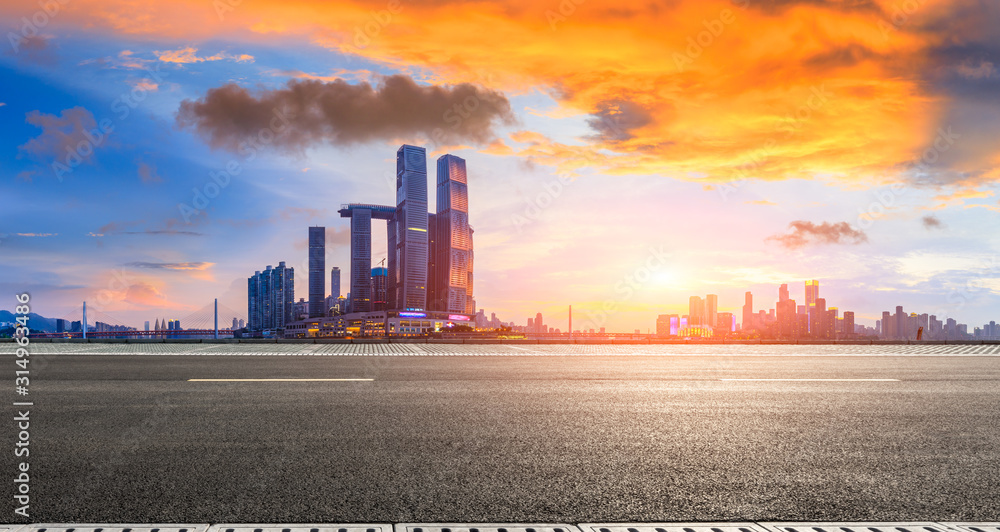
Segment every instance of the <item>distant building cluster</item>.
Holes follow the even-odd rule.
[[[734,313],[718,311],[718,295],[710,294],[702,298],[696,295],[690,298],[688,315],[666,314],[657,316],[656,336],[667,337],[758,337],[782,339],[793,339],[806,338],[827,340],[856,338],[869,332],[855,324],[855,313],[850,311],[840,312],[837,307],[827,307],[827,300],[820,297],[819,280],[807,280],[804,284],[804,304],[799,304],[791,298],[787,284],[780,285],[774,308],[754,311],[754,300],[752,292],[746,291],[741,316],[742,320],[739,324]]]
[[[450,154],[443,155],[437,161],[436,213],[428,212],[428,180],[425,148],[403,144],[396,153],[396,201],[394,206],[356,203],[344,204],[339,211],[340,217],[350,219],[350,265],[347,297],[341,297],[341,275],[339,266],[330,269],[331,292],[326,293],[325,227],[310,227],[308,245],[308,298],[294,299],[294,271],[280,263],[278,269],[270,267],[248,279],[248,330],[251,335],[297,337],[348,336],[399,336],[422,335],[465,326],[470,330],[476,326],[476,307],[473,295],[473,230],[469,223],[468,188],[465,160]],[[372,267],[372,220],[385,220],[388,246],[386,265]]]
[[[804,284],[804,302],[800,304],[790,297],[787,283],[779,286],[778,299],[773,308],[755,310],[753,292],[746,292],[741,314],[742,321],[737,323],[736,316],[728,312],[718,312],[718,297],[710,294],[703,298],[696,296],[690,297],[688,314],[664,314],[657,316],[656,335],[662,337],[718,337],[833,340],[872,338],[891,340],[965,340],[978,339],[989,340],[1000,339],[1000,327],[993,321],[969,333],[967,325],[958,323],[953,319],[939,320],[935,315],[907,313],[898,305],[895,313],[883,312],[881,320],[877,320],[874,327],[858,324],[852,311],[841,312],[837,307],[827,306],[827,300],[820,296],[820,284],[818,280],[806,280]]]
[[[902,306],[896,306],[895,313],[884,311],[881,319],[876,322],[875,332],[881,339],[896,340],[914,340],[918,339],[927,340],[969,340],[976,339],[991,340],[1000,339],[1000,332],[994,320],[970,333],[966,324],[957,323],[954,319],[948,318],[943,321],[938,319],[936,315],[905,313]]]

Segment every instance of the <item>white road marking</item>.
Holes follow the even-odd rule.
[[[374,379],[368,378],[332,378],[328,379],[320,378],[272,378],[270,379],[188,379],[189,382],[330,382],[353,381],[374,381]]]
[[[899,379],[869,378],[858,378],[854,379],[848,378],[761,378],[722,378],[721,381],[761,382],[899,382]]]

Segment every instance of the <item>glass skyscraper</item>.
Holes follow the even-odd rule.
[[[325,227],[310,227],[308,244],[309,250],[309,267],[308,288],[309,318],[326,316],[325,291]]]
[[[475,313],[472,292],[472,235],[468,217],[468,193],[466,163],[464,159],[449,154],[439,157],[437,163],[437,214],[431,217],[434,222],[432,229],[433,233],[434,250],[431,285],[433,289],[430,309],[435,310],[471,314]]]
[[[390,242],[389,282],[394,300],[391,304],[398,310],[425,310],[427,305],[428,249],[428,195],[426,165],[426,152],[424,148],[404,144],[397,150],[396,213],[391,223],[394,227],[389,233]]]

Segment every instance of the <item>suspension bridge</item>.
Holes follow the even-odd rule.
[[[217,299],[210,303],[181,318],[157,318],[148,321],[141,327],[127,324],[125,320],[90,306],[84,302],[65,316],[57,319],[57,330],[61,320],[64,329],[53,332],[32,330],[31,337],[36,338],[147,338],[151,339],[170,338],[232,338],[235,332],[246,325],[247,317],[245,312],[239,312],[219,303]],[[153,311],[154,315],[163,312]]]

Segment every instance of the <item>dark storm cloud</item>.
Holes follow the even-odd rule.
[[[632,131],[645,126],[653,122],[653,118],[650,112],[642,106],[634,102],[623,99],[617,99],[600,102],[596,110],[587,121],[588,125],[597,133],[596,137],[602,140],[613,141],[629,140],[634,137]]]
[[[236,151],[243,142],[254,139],[288,152],[298,152],[321,143],[343,146],[374,141],[400,140],[417,136],[429,139],[439,144],[487,144],[496,137],[494,129],[498,124],[512,124],[515,120],[508,100],[502,93],[466,83],[452,86],[421,86],[405,75],[384,77],[376,86],[364,82],[352,85],[344,81],[291,80],[285,88],[252,94],[244,88],[234,84],[228,84],[208,91],[203,99],[183,101],[176,117],[180,126],[194,128],[212,147]]]
[[[809,244],[858,244],[869,241],[865,232],[853,228],[846,222],[833,223],[825,222],[818,224],[807,221],[798,220],[789,223],[790,233],[768,237],[767,240],[775,241],[787,248],[792,249],[800,248]]]

